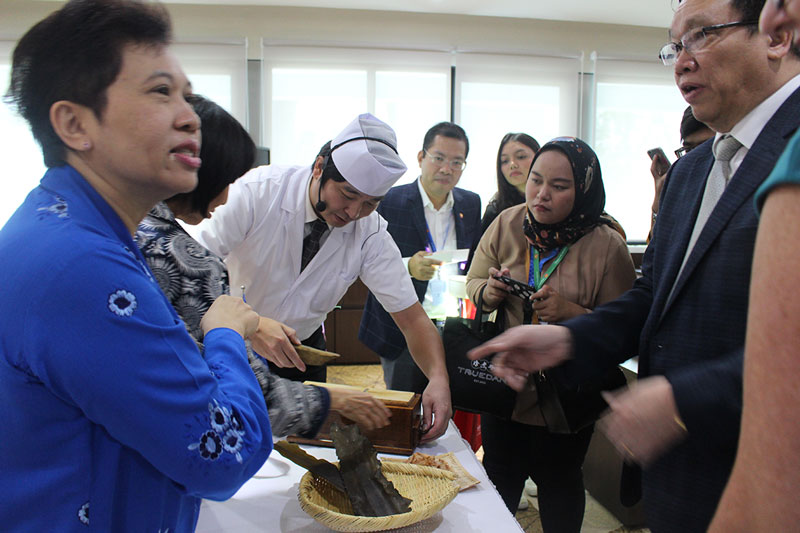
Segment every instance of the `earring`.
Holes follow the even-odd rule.
[[[85,150],[89,150],[91,146],[91,143],[88,141],[84,141],[82,145],[82,148]]]

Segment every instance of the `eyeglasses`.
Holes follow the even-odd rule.
[[[709,33],[732,27],[745,26],[757,26],[759,21],[739,21],[708,26],[688,31],[682,36],[679,42],[671,42],[664,45],[659,53],[659,57],[665,66],[671,66],[675,64],[681,51],[684,50],[688,53],[692,54],[702,49],[706,44],[706,40]]]
[[[685,144],[680,148],[673,150],[677,158],[680,158],[701,144],[703,141],[698,142],[700,143],[693,144],[691,143]]]
[[[424,152],[431,160],[434,164],[440,167],[447,165],[451,170],[458,171],[463,171],[467,165],[466,161],[461,159],[457,159],[449,160],[441,156],[432,154],[425,150]]]

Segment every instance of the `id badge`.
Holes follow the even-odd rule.
[[[430,293],[432,299],[432,303],[434,307],[438,307],[443,305],[447,286],[446,287],[446,282],[437,276],[437,277],[429,281],[429,285],[428,289]]]

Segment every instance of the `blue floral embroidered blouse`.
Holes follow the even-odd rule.
[[[230,497],[264,463],[272,448],[270,424],[261,390],[249,366],[243,340],[236,332],[219,327],[205,335],[205,359],[159,288],[126,227],[112,209],[73,167],[51,168],[0,232],[0,274],[3,286],[0,301],[0,403],[4,413],[0,427],[0,531],[100,531],[175,532],[194,531],[202,498],[221,500]]]

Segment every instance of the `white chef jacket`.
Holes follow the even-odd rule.
[[[215,210],[212,218],[203,221],[195,234],[201,243],[226,261],[229,270],[231,294],[241,295],[240,287],[244,284],[246,300],[260,315],[279,321],[295,329],[300,339],[308,338],[324,321],[327,315],[341,299],[351,284],[360,277],[388,313],[406,310],[418,300],[397,246],[386,230],[387,222],[376,212],[340,228],[333,228],[310,263],[300,272],[303,235],[311,171],[311,167],[269,165],[253,169],[231,185],[227,203]]]

